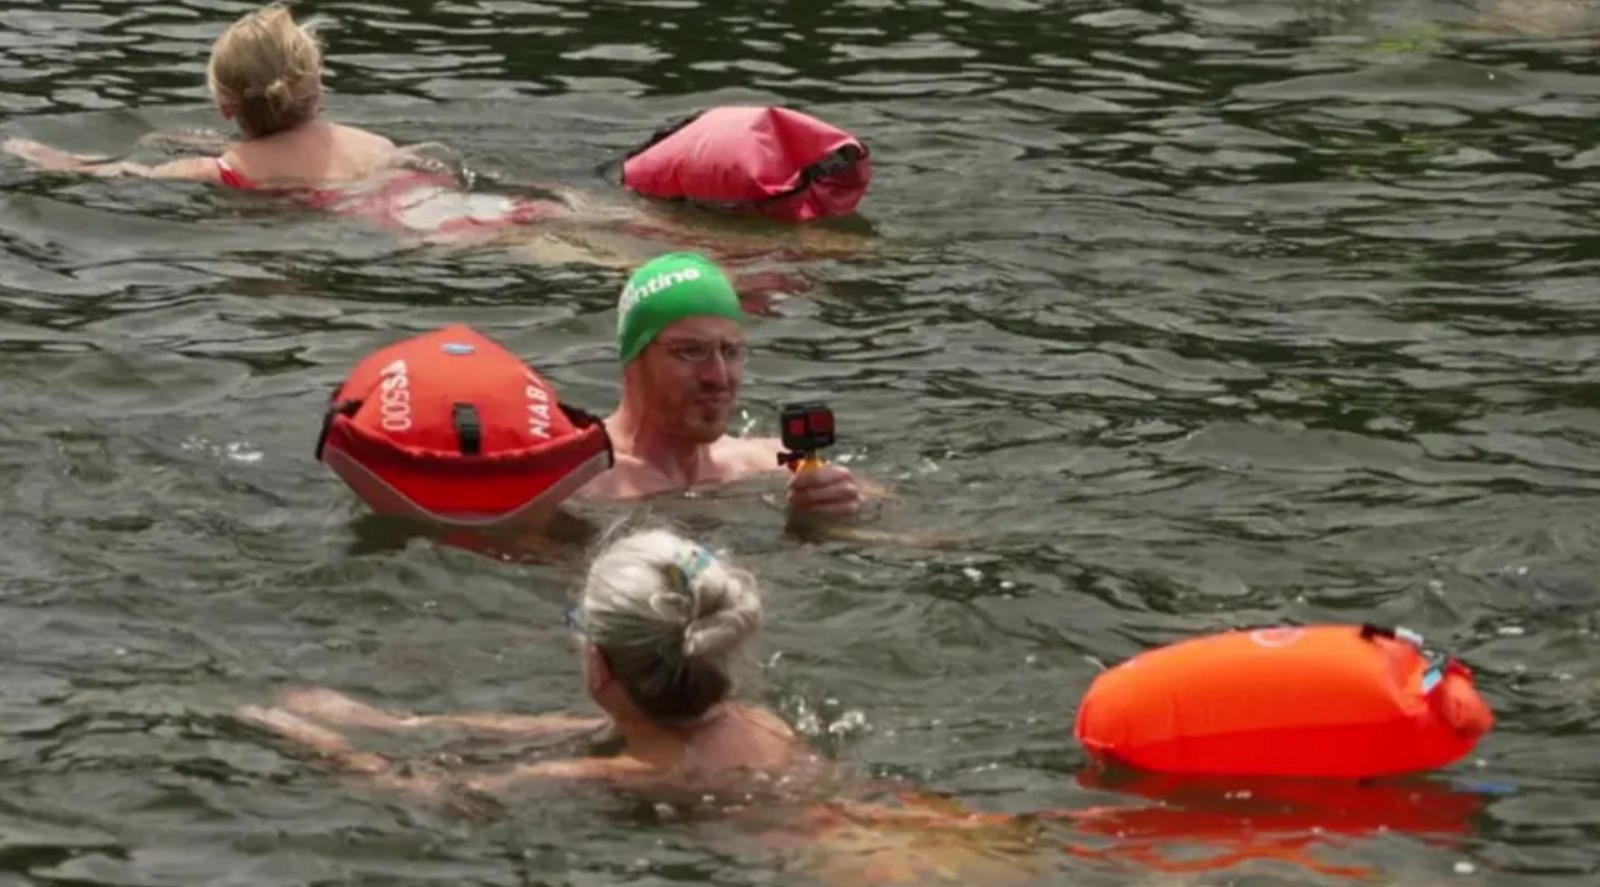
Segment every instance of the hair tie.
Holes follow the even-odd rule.
[[[669,582],[679,593],[688,594],[698,576],[712,565],[713,558],[709,551],[697,543],[688,557],[681,561],[670,564],[667,568]]]

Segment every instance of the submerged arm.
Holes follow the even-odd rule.
[[[280,709],[245,706],[239,710],[238,716],[246,722],[268,730],[310,749],[341,770],[370,775],[378,775],[388,772],[392,763],[381,755],[355,750],[343,735],[304,720],[292,713]]]
[[[598,729],[607,723],[605,718],[561,715],[520,715],[497,713],[476,713],[429,715],[385,711],[324,688],[304,688],[290,691],[284,695],[282,705],[287,712],[341,726],[396,730],[430,727],[458,727],[478,731],[516,735],[542,735]]]
[[[246,706],[237,711],[240,719],[302,745],[318,754],[322,760],[345,772],[363,776],[384,787],[404,790],[432,798],[438,798],[458,783],[439,772],[410,773],[396,767],[394,762],[382,755],[356,750],[341,734],[312,723],[282,709]],[[463,812],[472,812],[474,804],[458,797],[452,804]]]
[[[950,533],[923,531],[902,532],[872,528],[858,522],[870,505],[898,498],[894,491],[872,480],[852,475],[847,476],[834,466],[826,466],[791,479],[786,506],[786,532],[806,538],[924,548],[945,548],[965,544],[969,541]]]
[[[517,735],[545,735],[553,733],[576,732],[602,728],[607,722],[606,718],[560,715],[519,715],[499,713],[462,713],[457,714],[411,716],[405,726],[424,727],[447,726],[487,732]]]
[[[653,771],[649,766],[631,757],[554,760],[520,766],[504,773],[470,780],[467,784],[473,789],[491,793],[513,787],[518,784],[531,781],[559,779],[564,780],[618,780],[649,775]]]
[[[462,787],[491,794],[524,782],[542,779],[598,779],[622,777],[648,770],[644,765],[631,759],[580,759],[551,761],[522,766],[499,775],[468,780],[452,779],[439,771],[415,773],[399,772],[391,760],[381,755],[355,749],[344,736],[283,709],[244,706],[237,712],[240,719],[304,746],[341,771],[370,777],[378,784],[434,797],[453,788]]]
[[[236,140],[220,133],[208,130],[190,130],[169,133],[157,132],[148,133],[137,141],[139,145],[163,150],[178,148],[188,150],[197,150],[219,155],[224,153],[236,144]]]
[[[130,175],[139,177],[214,182],[219,179],[214,161],[210,158],[186,158],[155,166],[123,161],[112,161],[73,154],[34,141],[21,139],[9,139],[0,144],[0,149],[46,170],[105,176]]]

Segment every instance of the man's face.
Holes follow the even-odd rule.
[[[703,444],[714,442],[724,435],[740,389],[747,345],[738,323],[722,317],[695,317],[679,320],[665,329],[627,369],[627,383],[640,391],[642,402],[665,434]]]

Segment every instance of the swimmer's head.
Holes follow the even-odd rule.
[[[222,116],[235,121],[246,138],[266,137],[301,125],[314,118],[322,93],[322,50],[312,31],[296,22],[286,7],[274,4],[246,15],[229,27],[214,44],[207,70],[208,85]]]
[[[606,546],[590,567],[581,600],[572,616],[589,652],[588,673],[590,694],[617,719],[640,715],[654,722],[668,723],[694,720],[728,697],[733,687],[728,664],[733,654],[760,629],[763,611],[755,578],[714,555],[696,543],[667,530],[649,530],[630,534]]]
[[[745,315],[732,282],[716,264],[695,253],[670,253],[656,258],[636,270],[622,291],[618,305],[618,350],[625,367],[624,408],[635,412],[659,434],[700,444],[717,441],[725,432],[741,386],[746,343],[742,328]]]
[[[620,358],[625,365],[631,363],[664,331],[678,321],[696,317],[719,317],[742,323],[745,316],[734,286],[727,276],[715,263],[696,253],[680,252],[658,256],[635,270],[625,285],[618,302],[618,345]]]

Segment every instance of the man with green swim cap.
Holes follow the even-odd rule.
[[[619,357],[625,366],[632,363],[644,349],[675,321],[700,316],[726,318],[740,325],[746,318],[734,286],[718,267],[700,255],[691,253],[673,253],[658,257],[636,270],[623,289],[618,306],[618,335]]]
[[[624,287],[618,303],[617,343],[624,369],[622,403],[605,421],[617,459],[614,468],[592,481],[580,495],[593,498],[632,499],[782,471],[776,456],[783,450],[780,440],[731,437],[725,433],[742,383],[747,344],[742,328],[746,317],[733,284],[719,267],[699,254],[681,252],[661,255],[637,269]],[[863,503],[862,485],[846,467],[831,465],[794,474],[789,484],[788,501],[794,510],[845,516],[857,514]]]

